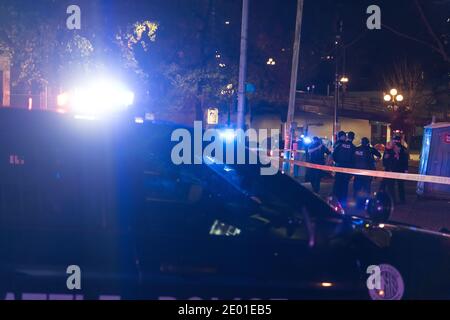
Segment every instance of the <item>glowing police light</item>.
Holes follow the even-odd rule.
[[[236,135],[235,131],[231,129],[228,129],[223,131],[219,134],[221,138],[227,141],[231,141],[235,139]]]
[[[73,117],[77,120],[83,120],[92,121],[97,120],[97,118],[93,116],[77,114]]]
[[[303,140],[304,144],[307,145],[311,144],[312,143],[312,139],[309,137],[305,137]]]
[[[63,93],[57,96],[57,103],[58,107],[63,107],[67,105],[69,101],[70,97],[68,93]]]
[[[58,96],[58,105],[61,107],[67,105],[69,110],[74,113],[80,115],[87,115],[91,116],[121,111],[126,109],[134,103],[134,93],[127,89],[118,82],[107,79],[98,79],[88,83],[86,86],[78,87],[68,93],[64,93]]]

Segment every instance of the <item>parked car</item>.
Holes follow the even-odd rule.
[[[260,176],[260,165],[190,164],[174,165],[170,154],[176,142],[171,141],[171,133],[179,127],[175,125],[152,123],[137,124],[123,120],[93,121],[79,121],[68,115],[20,110],[0,110],[0,296],[10,299],[32,298],[51,299],[65,298],[80,299],[116,298],[129,299],[185,299],[195,297],[206,299],[365,299],[450,298],[450,239],[448,235],[386,221],[389,203],[381,196],[367,203],[371,218],[347,216],[289,177],[280,173],[270,176]],[[67,284],[73,279],[70,266],[79,267],[81,283],[79,290]],[[376,287],[367,288],[371,278]],[[377,285],[377,269],[381,283]]]

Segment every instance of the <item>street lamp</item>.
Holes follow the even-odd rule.
[[[272,66],[276,65],[276,61],[272,58],[269,58],[267,62],[266,63],[267,65],[271,65]]]
[[[340,87],[343,86],[345,87],[349,82],[349,78],[345,75],[343,75],[339,77],[337,72],[336,71],[335,78],[335,89],[334,110],[333,131],[333,144],[336,142],[335,139],[337,135],[338,119],[338,107],[339,103]]]
[[[235,92],[235,91],[234,87],[232,83],[229,83],[225,88],[221,90],[221,95],[230,97],[231,99],[231,100],[228,112],[228,127],[230,127],[231,123],[231,116],[233,105],[233,96]]]
[[[384,93],[384,101],[390,104],[388,106],[389,109],[393,109],[394,111],[398,110],[399,106],[396,104],[403,101],[404,99],[403,95],[399,94],[398,90],[396,89],[391,89],[389,93],[389,94]]]
[[[344,84],[348,83],[349,82],[349,78],[346,76],[342,76],[340,80],[341,83]]]

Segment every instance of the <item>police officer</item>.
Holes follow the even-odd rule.
[[[307,161],[313,164],[325,165],[325,156],[332,154],[325,146],[320,138],[314,137],[311,145],[306,149],[306,153]],[[308,177],[314,192],[319,193],[320,191],[320,187],[321,179],[323,174],[322,170],[314,169],[308,169],[307,174]]]
[[[381,154],[374,148],[370,146],[369,138],[365,137],[361,139],[361,145],[356,148],[354,153],[355,161],[355,169],[371,170],[375,170],[375,157],[379,159],[381,158]],[[364,203],[370,194],[371,190],[372,177],[368,176],[362,176],[356,175],[354,181],[353,189],[354,191],[354,197],[357,203],[357,207],[361,209],[364,207]]]
[[[394,170],[394,160],[395,154],[393,149],[393,145],[394,145],[393,141],[388,141],[390,142],[387,142],[382,161],[384,169],[387,172],[393,172]],[[394,184],[394,180],[390,179],[384,178],[381,183],[380,186],[380,190],[386,192],[393,197],[395,196]]]
[[[354,155],[355,147],[352,142],[348,141],[346,133],[341,130],[338,134],[338,140],[335,146],[332,154],[334,162],[336,167],[353,168],[354,164]],[[335,180],[333,189],[333,193],[338,199],[343,207],[347,206],[346,205],[348,193],[348,187],[351,176],[348,174],[338,172],[335,176]]]
[[[353,143],[353,142],[355,138],[355,133],[353,131],[349,131],[351,132],[348,132],[347,137],[347,141],[351,143]]]
[[[409,168],[409,154],[407,149],[402,145],[400,136],[394,136],[392,141],[391,148],[387,149],[383,157],[383,162],[387,171],[402,173],[407,173]],[[405,188],[403,180],[394,180],[390,181],[387,181],[385,185],[390,189],[389,192],[393,198],[395,203],[397,203],[396,190],[396,186],[398,186],[398,192],[400,204],[405,204]]]

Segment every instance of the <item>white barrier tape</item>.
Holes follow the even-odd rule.
[[[414,174],[404,173],[388,172],[372,170],[366,170],[346,168],[329,166],[323,165],[319,165],[301,161],[293,160],[286,160],[281,158],[283,162],[289,162],[294,165],[303,166],[308,168],[341,173],[346,173],[355,175],[375,177],[410,181],[419,182],[434,183],[439,184],[450,185],[450,177],[431,176],[427,175]]]
[[[289,162],[292,164],[309,168],[332,172],[346,173],[355,175],[381,178],[401,180],[418,182],[431,183],[450,185],[450,177],[446,177],[426,175],[404,173],[390,172],[371,170],[366,170],[329,166],[323,165],[319,165],[297,160],[288,160],[282,157],[269,157],[272,159],[280,159],[284,162]],[[293,150],[273,149],[274,152],[280,151],[296,153],[304,153],[304,150]],[[270,151],[270,149],[266,150],[256,149],[255,150],[266,152]]]

